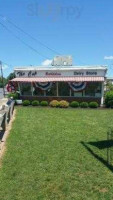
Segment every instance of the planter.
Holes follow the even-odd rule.
[[[16,100],[16,104],[18,105],[22,105],[22,100]]]

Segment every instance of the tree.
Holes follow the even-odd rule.
[[[107,81],[106,87],[107,89],[107,91],[113,91],[113,85],[111,81]]]
[[[12,80],[14,77],[15,79],[15,73],[13,72],[12,74],[11,72],[7,78],[7,81]]]
[[[5,87],[6,83],[7,85],[7,79],[5,78],[4,77],[2,82],[2,77],[0,77],[0,88],[2,88],[3,86],[3,82]]]
[[[14,73],[10,73],[8,77],[7,78],[3,78],[3,80],[2,82],[2,77],[0,75],[0,88],[4,87],[3,86],[3,82],[4,83],[4,86],[7,86],[5,85],[9,82],[8,81],[13,79],[14,77],[15,79],[15,74]]]

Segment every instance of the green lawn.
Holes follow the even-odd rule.
[[[0,200],[113,200],[113,175],[112,168],[108,167],[106,161],[106,149],[104,144],[100,142],[106,139],[107,131],[109,126],[113,125],[113,110],[92,110],[70,109],[56,109],[44,108],[22,107],[17,109],[17,115],[7,142],[7,150],[3,159],[2,166],[0,169]],[[98,147],[94,146],[98,144]],[[96,142],[94,143],[89,143],[90,142]]]

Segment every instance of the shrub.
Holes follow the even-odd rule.
[[[40,105],[43,106],[48,106],[48,102],[46,101],[41,101]]]
[[[39,106],[39,101],[35,100],[33,101],[32,102],[32,106]]]
[[[50,106],[53,107],[59,107],[59,103],[60,105],[59,101],[55,100],[54,100],[50,102]]]
[[[19,97],[18,93],[9,93],[8,96],[8,98],[12,98],[11,97],[15,100],[17,100]]]
[[[88,103],[86,102],[82,102],[80,105],[81,108],[88,108]]]
[[[99,106],[97,102],[90,102],[89,105],[90,108],[98,108],[98,106]]]
[[[113,100],[112,100],[107,103],[107,107],[112,108],[113,108]]]
[[[105,103],[106,107],[110,107],[108,108],[113,107],[113,101],[112,103],[113,99],[113,91],[110,91],[106,93],[105,98]]]
[[[30,105],[30,101],[28,100],[24,100],[22,104],[24,105],[22,106],[29,106]]]
[[[79,103],[76,101],[74,101],[70,103],[70,106],[74,108],[75,108],[79,107]]]
[[[63,100],[59,102],[59,107],[62,108],[68,108],[69,107],[69,103],[67,101]]]

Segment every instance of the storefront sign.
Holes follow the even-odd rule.
[[[75,71],[74,74],[76,76],[97,76],[97,72],[91,71],[93,72],[89,71],[85,71],[83,72],[79,71]]]
[[[21,71],[19,71],[15,74],[20,77],[25,76],[25,73]]]
[[[28,77],[33,77],[37,75],[37,72],[36,71],[32,71],[26,72],[19,71],[15,74],[20,77],[24,77],[25,75]],[[27,73],[28,74],[26,74],[26,73]]]
[[[93,76],[97,76],[97,72],[94,72],[88,71],[87,70],[86,75],[90,76],[88,75]]]
[[[102,69],[103,70],[99,69],[85,69],[81,70],[77,69],[68,69],[68,70],[66,69],[62,70],[64,69],[58,70],[50,69],[46,70],[44,69],[28,70],[29,69],[24,70],[18,69],[19,70],[15,70],[15,73],[16,77],[41,77],[52,76],[50,77],[54,76],[52,77],[57,76],[55,77],[60,76],[66,77],[69,76],[67,77],[76,76],[80,77],[83,76],[92,76],[92,77],[96,76],[100,76],[104,77],[106,73],[106,71]]]
[[[55,72],[46,72],[46,74],[45,72],[46,76],[61,76],[61,73]]]
[[[32,77],[37,75],[37,72],[35,71],[31,72],[33,71],[29,71],[28,73],[28,77]]]

